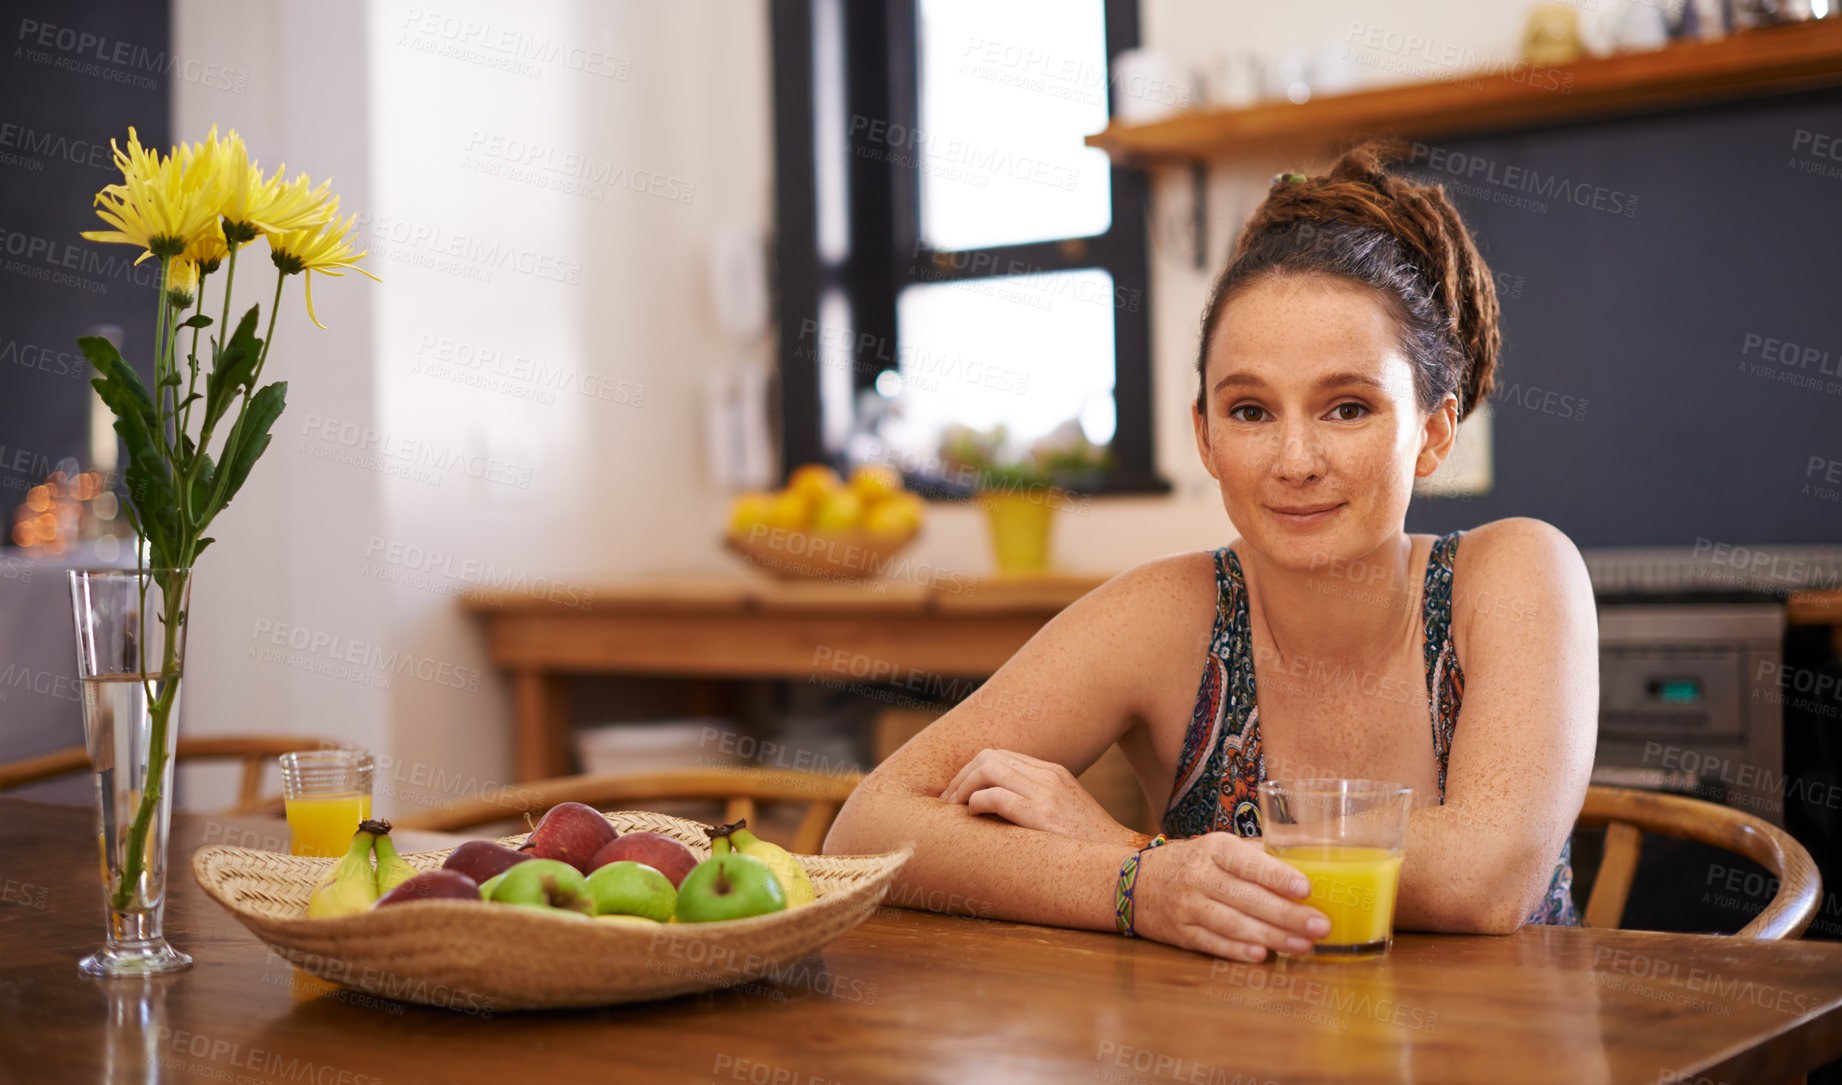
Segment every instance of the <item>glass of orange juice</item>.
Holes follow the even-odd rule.
[[[1330,931],[1316,942],[1309,959],[1358,960],[1385,956],[1392,943],[1393,923],[1412,789],[1392,782],[1349,779],[1263,780],[1257,793],[1265,850],[1303,873],[1312,882],[1309,904],[1329,917]]]
[[[360,822],[371,817],[373,759],[371,753],[358,747],[291,752],[280,756],[291,853],[298,856],[339,857],[347,853]]]

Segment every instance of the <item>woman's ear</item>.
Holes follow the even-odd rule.
[[[1429,477],[1451,453],[1454,446],[1457,427],[1457,400],[1455,395],[1448,394],[1427,418],[1415,467],[1415,477]]]
[[[1213,461],[1212,451],[1209,440],[1207,421],[1198,402],[1192,402],[1191,407],[1193,427],[1200,457],[1208,473],[1219,482],[1220,479]]]

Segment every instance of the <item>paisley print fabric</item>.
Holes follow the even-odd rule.
[[[1171,837],[1200,835],[1215,830],[1232,831],[1244,838],[1261,835],[1255,789],[1267,775],[1261,746],[1246,582],[1236,554],[1227,546],[1215,551],[1217,606],[1208,658],[1179,761],[1173,794],[1162,819],[1162,830]],[[1425,639],[1423,646],[1440,801],[1444,803],[1448,760],[1464,692],[1464,678],[1451,637],[1452,564],[1462,530],[1436,539],[1426,569],[1423,616]],[[1527,922],[1550,925],[1582,925],[1572,898],[1571,842],[1561,848],[1546,897]]]

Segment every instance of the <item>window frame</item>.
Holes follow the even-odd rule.
[[[1114,467],[1083,492],[1141,494],[1170,492],[1155,470],[1147,228],[1148,180],[1143,171],[1110,163],[1112,221],[1107,231],[1093,237],[938,252],[921,243],[920,175],[854,130],[851,118],[874,118],[915,131],[919,120],[918,0],[836,0],[841,17],[849,247],[843,260],[829,265],[818,253],[813,9],[827,0],[771,0],[775,136],[780,444],[783,477],[800,463],[833,462],[824,447],[816,330],[820,299],[827,291],[839,290],[851,305],[853,337],[851,372],[853,396],[895,365],[898,349],[860,351],[855,344],[897,344],[897,298],[908,285],[965,282],[1011,275],[1093,269],[1107,270],[1114,285]],[[1107,62],[1139,44],[1139,0],[1104,0]],[[1118,104],[1107,79],[1109,116]]]

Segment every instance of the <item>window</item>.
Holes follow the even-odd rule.
[[[1144,178],[1083,143],[1109,120],[1111,57],[1137,43],[1137,4],[1128,0],[774,0],[774,26],[781,317],[780,343],[783,464],[892,462],[923,482],[937,471],[940,440],[947,426],[1004,427],[1017,450],[1069,424],[1113,451],[1114,467],[1096,488],[1103,492],[1162,491],[1152,471]]]

